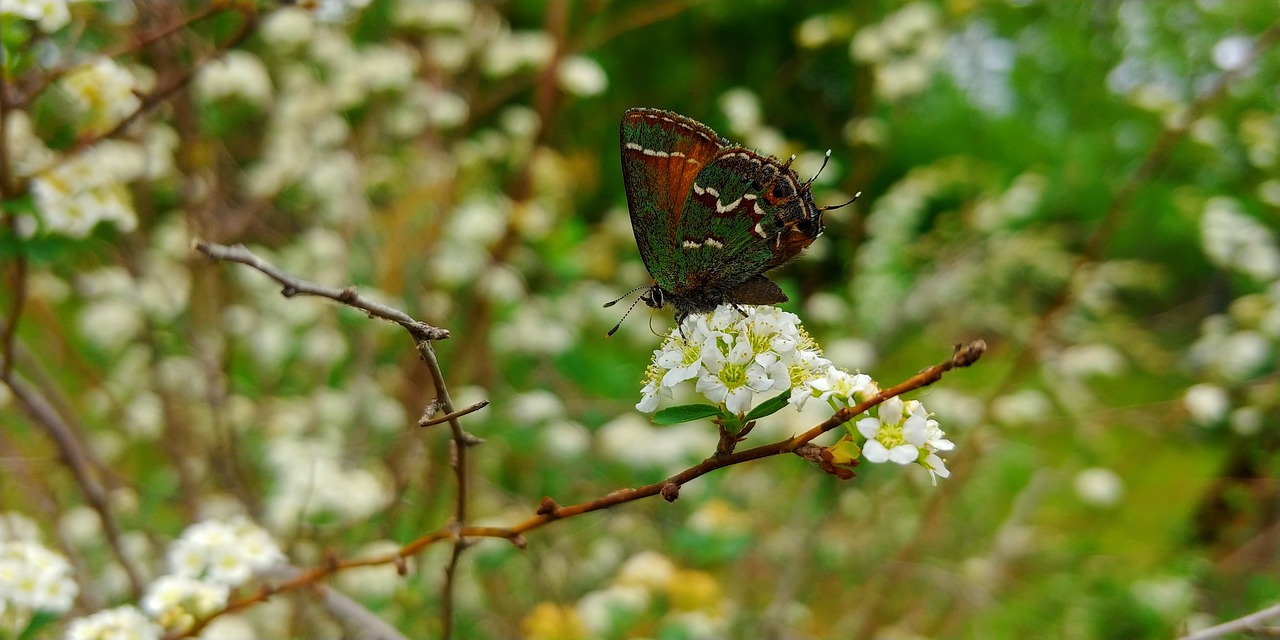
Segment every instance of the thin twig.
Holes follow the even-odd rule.
[[[124,569],[136,598],[142,596],[145,584],[140,572],[131,559],[125,552],[121,540],[121,530],[111,510],[106,492],[94,477],[90,469],[92,465],[73,429],[62,418],[50,403],[31,385],[14,373],[4,373],[0,379],[12,392],[24,412],[40,425],[55,444],[62,459],[68,466],[91,508],[96,512],[102,525],[106,540],[117,560]]]
[[[487,399],[481,401],[459,410],[444,415],[431,418],[425,416],[417,422],[420,427],[426,427],[450,421],[466,415],[488,406],[490,403]]]
[[[327,298],[364,311],[370,316],[394,322],[407,330],[417,342],[448,339],[449,332],[417,320],[400,310],[371,300],[360,295],[352,285],[344,288],[327,287],[295,278],[253,254],[242,245],[228,246],[197,240],[193,244],[194,249],[216,261],[236,262],[250,266],[279,282],[283,287],[281,293],[286,297],[305,295]]]
[[[28,261],[24,254],[19,253],[14,260],[14,272],[10,289],[12,298],[11,305],[0,328],[0,378],[8,378],[13,371],[15,338],[25,304],[27,292]],[[12,232],[15,226],[11,217],[8,222]],[[5,142],[0,139],[0,146]]]
[[[928,368],[900,383],[854,406],[837,411],[832,418],[799,435],[755,448],[723,455],[714,455],[691,467],[664,480],[640,487],[620,489],[586,502],[562,507],[547,498],[542,501],[533,517],[509,527],[458,526],[456,522],[421,537],[386,555],[363,559],[342,561],[334,560],[299,573],[294,578],[232,602],[222,609],[200,620],[184,634],[165,637],[170,640],[195,635],[214,619],[225,614],[246,609],[276,594],[316,585],[335,573],[352,568],[392,564],[400,568],[406,559],[439,542],[453,540],[455,544],[454,561],[469,538],[503,538],[521,548],[526,546],[525,533],[554,522],[650,497],[674,495],[680,486],[716,470],[754,460],[797,451],[819,436],[842,425],[850,419],[891,398],[932,384],[952,369],[970,366],[980,358],[986,349],[985,342],[978,340],[957,350],[950,359]]]
[[[1269,620],[1280,618],[1280,603],[1270,607],[1228,622],[1205,629],[1183,636],[1177,640],[1208,640],[1225,636],[1234,633],[1246,632],[1258,627],[1263,623]]]

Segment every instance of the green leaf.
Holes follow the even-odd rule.
[[[692,404],[670,407],[660,410],[653,415],[652,422],[658,425],[664,426],[693,421],[720,415],[721,411],[717,406],[705,404]]]
[[[771,415],[776,412],[787,406],[787,402],[791,392],[789,388],[788,390],[754,407],[744,418],[744,422],[755,420]]]
[[[48,627],[57,621],[60,616],[54,613],[42,610],[37,610],[26,627],[18,637],[19,640],[27,640],[35,638],[40,631]]]

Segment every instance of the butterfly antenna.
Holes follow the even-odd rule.
[[[638,297],[629,307],[617,324],[606,334],[606,338],[610,337],[619,330],[622,324],[637,304],[641,301]],[[607,307],[617,302],[619,300],[616,300],[605,305]]]
[[[640,286],[635,288],[634,288],[613,301],[608,302],[603,305],[604,309],[612,306],[639,290],[645,288],[645,286]]]
[[[839,205],[834,205],[822,207],[819,208],[819,211],[827,211],[841,208],[849,205],[857,201],[862,194],[862,192],[857,192],[850,201],[843,203]]]
[[[812,184],[826,167],[830,159],[832,153],[832,149],[827,149],[826,153],[822,164],[814,176],[807,181],[803,186],[808,186]]]

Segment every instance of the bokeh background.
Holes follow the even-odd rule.
[[[165,548],[192,523],[242,514],[269,530],[296,566],[392,549],[449,522],[455,493],[446,430],[414,424],[436,391],[403,330],[319,299],[285,299],[262,273],[196,256],[192,239],[243,244],[298,277],[334,286],[348,285],[453,333],[435,347],[456,405],[492,402],[462,422],[486,444],[471,449],[470,512],[477,522],[506,526],[530,517],[544,495],[566,505],[660,479],[707,456],[716,443],[712,424],[657,427],[634,408],[647,361],[671,315],[638,307],[614,338],[603,337],[623,311],[601,304],[649,281],[633,241],[620,175],[618,123],[625,108],[650,105],[686,114],[747,147],[795,161],[805,178],[833,151],[814,188],[820,205],[863,198],[826,216],[826,232],[798,261],[772,274],[830,359],[889,385],[949,356],[953,344],[981,337],[992,347],[982,362],[918,393],[954,442],[950,477],[933,487],[923,469],[864,464],[843,482],[792,456],[736,466],[689,484],[672,505],[654,498],[531,531],[526,550],[488,539],[465,553],[456,586],[456,638],[1168,638],[1237,617],[1280,601],[1280,21],[1275,2],[1173,1],[700,2],[377,0],[315,3],[3,0],[4,93],[0,147],[0,305],[5,385],[0,385],[0,538],[34,540],[68,559],[78,595],[38,617],[34,637],[59,637],[67,619],[134,602],[165,566]],[[438,544],[417,557],[403,579],[389,567],[342,573],[330,583],[410,638],[440,637],[440,581],[450,548]],[[203,637],[339,638],[352,627],[302,592],[230,616]],[[774,414],[749,443],[790,435],[825,417],[816,405]],[[10,596],[3,634],[15,638],[30,623]],[[65,430],[15,395],[15,384],[45,400]],[[68,446],[89,460],[84,470],[66,463]]]

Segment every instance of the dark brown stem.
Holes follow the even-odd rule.
[[[141,574],[131,559],[124,551],[121,541],[121,530],[110,507],[107,494],[91,471],[92,465],[72,427],[66,423],[50,403],[32,386],[16,374],[5,373],[0,379],[12,392],[20,407],[36,424],[40,425],[55,444],[63,461],[67,464],[91,508],[98,514],[108,544],[126,573],[135,597],[141,597],[145,584]]]
[[[559,506],[549,498],[542,498],[533,517],[509,527],[460,526],[461,519],[411,542],[392,554],[367,559],[343,561],[335,560],[299,573],[295,578],[228,604],[224,609],[200,620],[185,633],[165,637],[170,640],[195,635],[217,616],[245,609],[278,593],[318,584],[334,573],[357,567],[391,564],[400,567],[406,558],[414,556],[429,546],[447,540],[454,540],[454,552],[445,576],[450,579],[462,549],[474,538],[502,538],[521,548],[525,546],[525,533],[553,522],[657,495],[672,501],[683,484],[721,468],[780,454],[797,452],[814,439],[888,399],[935,383],[949,370],[974,364],[986,350],[985,342],[978,340],[958,349],[949,360],[927,368],[914,376],[854,406],[837,411],[833,417],[799,435],[749,450],[713,456],[664,480],[640,487],[620,489],[590,501],[568,506]],[[458,509],[465,515],[465,500],[458,500]],[[466,449],[455,442],[455,452]],[[449,606],[447,598],[442,606]]]

